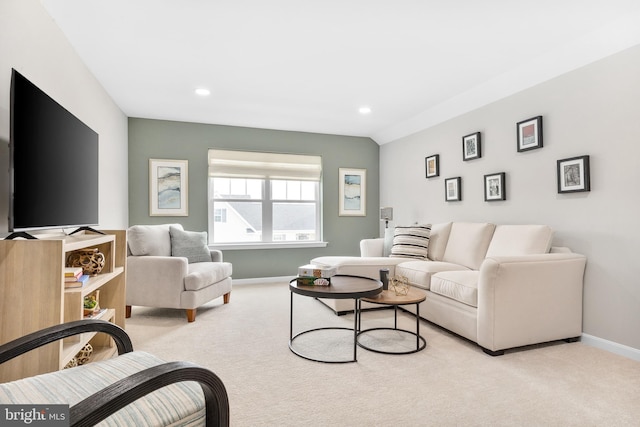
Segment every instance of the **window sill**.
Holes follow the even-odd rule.
[[[244,250],[267,249],[281,249],[304,248],[319,248],[328,246],[328,242],[323,242],[315,241],[313,242],[286,242],[278,243],[274,242],[270,243],[261,243],[257,242],[253,243],[243,243],[221,244],[209,244],[209,248],[223,250]]]

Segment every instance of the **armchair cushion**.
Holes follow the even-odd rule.
[[[218,262],[214,263],[210,262],[203,262],[199,263],[191,263],[188,267],[188,274],[184,279],[184,286],[186,291],[195,291],[209,286],[213,283],[217,283],[228,277],[232,277],[232,264],[227,262]]]
[[[171,255],[175,257],[186,257],[189,263],[211,262],[211,254],[207,244],[207,232],[201,232],[185,231],[174,226],[170,226],[170,235]]]

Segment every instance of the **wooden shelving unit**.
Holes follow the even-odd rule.
[[[102,230],[106,235],[84,232],[70,236],[60,235],[38,235],[38,240],[0,240],[0,343],[4,343],[48,326],[84,318],[83,307],[83,298],[99,289],[99,305],[106,310],[97,317],[110,321],[124,328],[125,324],[126,256],[126,230]],[[111,339],[103,333],[85,334],[45,346],[0,365],[0,383],[61,369],[89,342],[94,350],[91,361],[112,357],[117,351]],[[64,268],[67,256],[70,252],[86,248],[98,248],[105,257],[105,265],[101,273],[93,277],[81,288],[64,289]]]

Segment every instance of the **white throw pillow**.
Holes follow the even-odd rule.
[[[419,260],[424,260],[428,258],[428,251],[431,228],[431,224],[423,224],[425,225],[404,226],[396,226],[394,233],[394,237],[390,257],[407,258]]]
[[[182,230],[181,224],[162,224],[160,225],[135,225],[130,227],[127,232],[127,239],[129,250],[133,256],[171,256],[171,246],[169,228],[172,226]]]

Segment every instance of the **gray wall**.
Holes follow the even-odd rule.
[[[324,255],[359,255],[359,242],[362,238],[379,235],[378,203],[379,197],[379,146],[369,138],[363,138],[202,124],[129,118],[129,225],[179,222],[188,230],[207,230],[207,149],[214,148],[321,155],[323,160],[323,208],[324,240],[330,244],[325,248],[242,250],[224,250],[224,259],[234,264],[234,279],[287,276],[294,276],[297,266],[308,263],[313,257]],[[149,217],[149,177],[148,162],[150,158],[188,160],[189,217]],[[338,171],[339,167],[360,168],[367,169],[367,196],[366,217],[338,217]]]
[[[636,259],[640,237],[640,193],[636,186],[640,178],[640,47],[635,47],[438,125],[381,147],[381,205],[394,206],[395,223],[459,221],[485,221],[499,223],[538,223],[551,225],[556,232],[554,245],[566,246],[588,257],[584,290],[584,333],[593,337],[640,350],[640,267]],[[591,156],[591,192],[558,195],[556,188],[556,160],[586,154]],[[516,122],[535,116],[543,115],[544,148],[522,153],[516,151]],[[506,202],[483,202],[483,174],[506,171]],[[462,162],[461,137],[476,131],[482,132],[482,159]],[[444,202],[444,178],[462,176],[462,202]],[[440,154],[441,173],[439,178],[425,179],[424,156]]]
[[[38,0],[2,0],[0,7],[0,172],[0,233],[6,232],[8,227],[9,177],[7,172],[9,168],[10,106],[10,84],[12,67],[17,70],[99,134],[99,178],[100,204],[99,211],[100,227],[110,229],[124,229],[127,225],[128,210],[127,173],[127,119],[79,58],[65,37]],[[79,194],[79,207],[82,202],[82,194]],[[61,165],[60,167],[72,167],[72,165]]]

